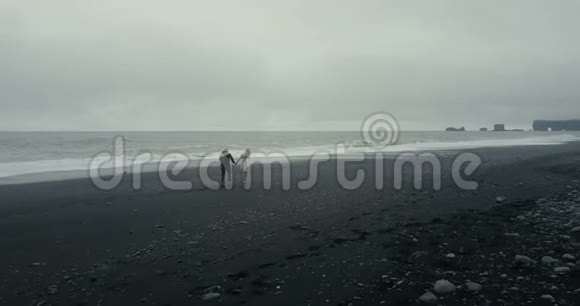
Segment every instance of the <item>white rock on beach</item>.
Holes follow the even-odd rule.
[[[559,260],[554,258],[550,256],[545,256],[543,257],[542,257],[541,261],[543,262],[541,263],[548,264],[553,264],[559,262]]]
[[[474,292],[478,292],[482,289],[482,285],[479,284],[474,282],[468,281],[465,285],[467,289],[467,291]]]
[[[456,290],[456,286],[450,282],[446,280],[438,280],[434,285],[434,292],[440,295],[448,294],[453,292]]]
[[[518,262],[528,265],[537,263],[536,262],[536,261],[526,256],[520,255],[516,255],[515,257],[515,261]]]
[[[436,295],[431,292],[426,292],[426,293],[420,296],[419,299],[421,302],[426,303],[434,303],[438,301],[438,299]]]
[[[217,298],[221,296],[221,294],[219,293],[213,292],[209,292],[211,293],[204,294],[202,297],[203,300],[209,300]]]
[[[554,267],[554,272],[557,273],[566,273],[570,271],[571,269],[568,267],[556,267],[555,269]]]
[[[571,261],[575,261],[576,259],[573,255],[569,254],[565,254],[561,257],[565,260]]]
[[[495,198],[496,202],[496,203],[500,204],[504,202],[505,202],[506,198],[505,196],[499,196]]]
[[[579,226],[572,228],[571,231],[574,232],[580,232],[580,226]]]
[[[549,295],[545,294],[547,295],[543,295],[542,294],[541,299],[546,300],[553,301],[556,299],[551,295]]]

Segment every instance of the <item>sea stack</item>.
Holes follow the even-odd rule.
[[[465,128],[464,127],[458,128],[453,127],[449,127],[444,131],[465,131]]]
[[[580,131],[580,119],[575,119],[573,120],[535,120],[533,123],[533,130],[536,131]]]

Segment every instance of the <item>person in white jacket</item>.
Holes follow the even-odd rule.
[[[247,175],[249,168],[249,158],[251,154],[251,153],[250,149],[246,149],[244,153],[243,153],[235,164],[238,164],[242,171],[242,183],[246,184]]]

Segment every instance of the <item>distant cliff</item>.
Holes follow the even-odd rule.
[[[577,120],[535,120],[533,123],[533,131],[546,131],[550,130],[555,131],[580,131],[580,120],[576,119]]]
[[[505,124],[495,124],[494,127],[493,131],[505,131]]]
[[[459,128],[449,127],[445,129],[447,130],[445,131],[465,131],[465,128],[463,127]]]

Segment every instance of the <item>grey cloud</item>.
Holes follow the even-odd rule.
[[[451,125],[463,125],[473,128],[498,121],[525,127],[535,118],[580,118],[578,78],[580,66],[580,41],[576,38],[580,22],[575,15],[580,6],[576,1],[561,1],[548,4],[543,1],[488,1],[484,2],[446,1],[423,3],[384,1],[293,1],[273,3],[269,1],[247,1],[243,3],[228,1],[171,1],[167,2],[127,0],[86,3],[62,0],[41,3],[29,1],[0,3],[0,130],[55,130],[252,129],[357,128],[359,120],[372,111],[386,110],[397,115],[405,128],[441,128]]]

